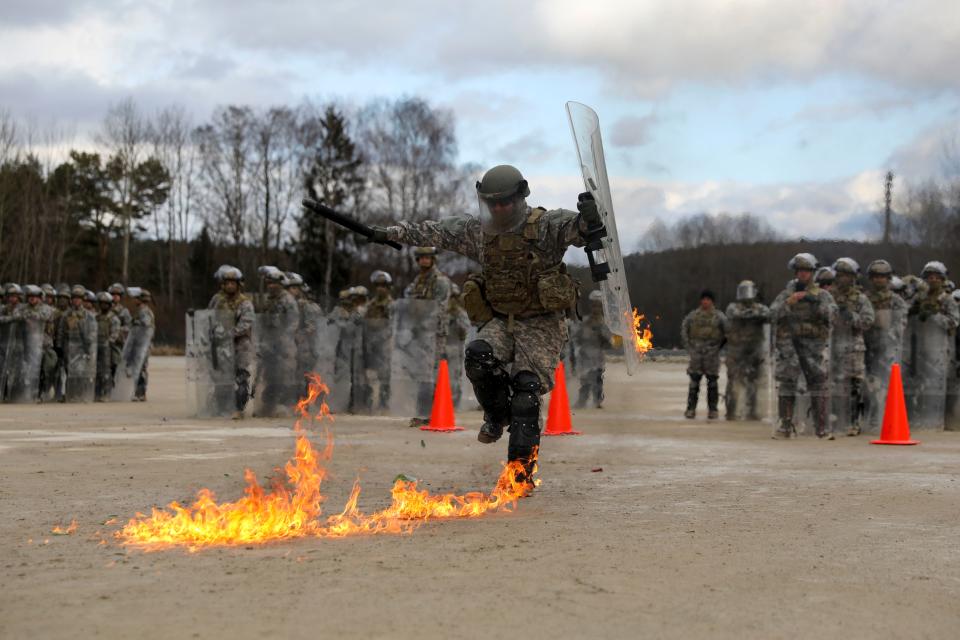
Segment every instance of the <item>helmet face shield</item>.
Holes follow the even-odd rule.
[[[518,228],[526,218],[527,210],[525,197],[516,194],[512,196],[497,198],[486,198],[478,195],[479,215],[482,231],[491,234],[497,234],[511,232]]]
[[[753,300],[756,296],[756,285],[751,281],[744,281],[739,284],[737,288],[736,297],[737,301],[744,301]]]

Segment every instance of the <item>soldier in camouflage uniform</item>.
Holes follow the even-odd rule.
[[[757,290],[756,286],[751,280],[743,280],[737,287],[736,300],[728,305],[725,312],[727,322],[725,336],[727,340],[725,361],[727,374],[727,386],[725,392],[726,420],[735,420],[737,416],[737,409],[740,404],[741,394],[746,397],[746,420],[760,420],[757,410],[757,399],[759,378],[768,355],[767,344],[764,333],[764,325],[770,322],[770,312],[768,307],[756,300]]]
[[[576,363],[580,388],[575,408],[583,408],[593,395],[595,408],[601,408],[604,399],[603,378],[605,371],[605,353],[611,349],[612,334],[607,327],[603,314],[602,298],[603,294],[600,290],[594,290],[588,295],[589,303],[587,315],[579,322],[574,324],[569,342],[574,352],[573,358]]]
[[[875,312],[868,298],[857,285],[859,266],[853,259],[846,257],[837,259],[832,267],[835,273],[835,284],[831,293],[838,308],[831,334],[831,380],[833,392],[832,413],[837,416],[838,424],[847,426],[847,436],[858,436],[861,431],[861,417],[864,412],[864,396],[866,372],[865,359],[866,349],[864,335],[874,324]]]
[[[58,325],[56,342],[61,345],[62,353],[61,358],[67,373],[64,394],[57,399],[62,402],[69,401],[86,400],[91,389],[86,386],[90,382],[79,374],[71,375],[71,371],[79,372],[87,369],[91,353],[96,354],[92,347],[97,342],[97,327],[95,319],[91,313],[84,308],[85,288],[76,284],[71,290],[70,305],[62,314]]]
[[[45,328],[44,349],[41,370],[41,377],[39,395],[41,401],[50,400],[57,380],[59,358],[57,353],[55,344],[56,330],[62,310],[58,307],[58,292],[51,284],[45,284],[41,286],[44,293],[44,305],[48,310],[48,318]]]
[[[132,325],[132,316],[129,309],[123,303],[123,298],[126,294],[126,290],[121,283],[114,283],[106,290],[111,294],[113,301],[113,309],[114,313],[119,319],[121,323],[121,330],[118,337],[118,341],[121,349],[129,333],[130,326]]]
[[[908,313],[909,350],[905,355],[907,375],[906,390],[909,417],[911,425],[921,428],[942,428],[944,424],[947,377],[952,343],[960,319],[957,304],[944,288],[948,270],[942,262],[932,261],[925,265],[921,274],[925,286],[919,287]]]
[[[695,418],[701,378],[706,375],[707,383],[708,419],[714,420],[718,418],[720,351],[726,339],[726,316],[715,308],[715,296],[710,290],[704,290],[700,296],[700,305],[684,318],[681,329],[682,346],[687,350],[689,357],[687,372],[690,379],[685,417],[691,419]]]
[[[152,333],[155,329],[155,316],[150,306],[153,301],[151,292],[146,289],[140,289],[134,297],[135,303],[135,309],[132,315],[131,330],[135,327],[141,327],[148,330]],[[133,401],[146,401],[146,395],[148,382],[149,344],[142,366],[138,376]]]
[[[952,431],[960,430],[960,331],[955,331],[952,343],[952,350],[948,375],[945,428]],[[960,289],[954,289],[951,295],[955,304],[960,305]]]
[[[527,182],[516,168],[502,164],[489,170],[476,185],[480,208],[480,217],[456,216],[435,221],[401,222],[396,226],[374,230],[374,240],[438,246],[461,254],[479,263],[483,272],[470,276],[463,288],[464,304],[472,323],[479,327],[477,338],[466,346],[465,370],[484,412],[485,421],[477,438],[482,442],[494,442],[501,437],[504,426],[509,426],[508,460],[522,461],[530,469],[534,451],[540,441],[540,396],[553,388],[552,375],[568,337],[564,316],[576,303],[576,288],[562,261],[568,246],[583,246],[589,229],[603,226],[598,208],[589,193],[580,195],[577,211],[530,208],[525,201],[530,192]]]
[[[432,373],[436,372],[440,360],[446,358],[447,335],[449,328],[449,322],[447,311],[452,288],[450,279],[437,268],[437,248],[432,246],[415,247],[414,255],[419,271],[415,279],[404,289],[404,297],[422,300],[434,300],[439,311],[437,321],[435,359],[433,363],[423,363]],[[433,381],[420,383],[417,395],[416,413],[418,417],[414,419],[415,423],[426,424],[432,407]],[[401,241],[410,244],[410,240]]]
[[[115,347],[120,333],[121,323],[119,318],[113,310],[113,298],[109,292],[99,292],[97,296],[100,311],[97,315],[97,367],[95,393],[95,401],[102,402],[109,399],[113,388],[114,374],[119,357]]]
[[[299,325],[295,338],[297,354],[297,373],[298,379],[302,380],[303,392],[307,387],[306,374],[314,371],[319,357],[318,329],[323,319],[323,312],[319,305],[308,298],[305,294],[304,288],[305,284],[301,275],[288,271],[284,285],[286,289],[296,301],[299,309]]]
[[[391,293],[392,278],[388,272],[377,270],[371,274],[371,285],[373,289],[373,297],[367,304],[364,319],[364,368],[373,372],[377,379],[379,387],[378,396],[378,409],[385,410],[390,406],[391,382],[392,327],[393,299]]]
[[[300,321],[298,304],[291,294],[284,289],[285,274],[274,266],[261,266],[258,271],[266,284],[267,292],[260,314],[261,326],[258,336],[258,378],[262,383],[261,408],[258,412],[259,417],[272,417],[283,413],[296,402],[301,385],[296,375],[296,334]]]
[[[6,382],[10,400],[17,402],[35,402],[39,400],[38,391],[42,376],[42,362],[46,345],[51,344],[48,326],[52,316],[52,311],[49,306],[42,303],[43,291],[35,285],[25,285],[22,290],[27,303],[19,304],[6,319],[10,321],[6,326],[13,333],[8,336],[16,339],[17,345],[17,352],[8,351],[6,368],[7,378]]]
[[[455,407],[459,406],[462,395],[461,380],[463,373],[463,356],[464,344],[471,326],[469,318],[463,306],[460,287],[455,283],[451,283],[451,292],[447,312],[449,323],[447,338],[447,343],[445,351],[449,366],[449,375],[451,383],[452,399]]]
[[[887,260],[874,260],[868,267],[867,272],[869,284],[865,292],[874,310],[875,318],[874,324],[864,332],[866,383],[866,408],[867,422],[871,432],[879,429],[883,413],[889,377],[892,365],[901,362],[903,338],[907,320],[907,305],[903,298],[892,290],[893,268]]]
[[[252,300],[243,290],[243,275],[240,269],[229,265],[222,265],[214,275],[220,286],[220,291],[213,295],[207,307],[208,309],[231,315],[233,319],[233,325],[230,331],[233,348],[235,376],[235,408],[231,419],[238,420],[243,419],[245,409],[251,395],[251,380],[254,356],[253,331],[256,316]]]
[[[6,402],[10,400],[10,389],[13,381],[9,379],[15,376],[19,369],[19,361],[20,357],[18,339],[16,335],[16,313],[21,305],[22,289],[18,284],[9,283],[4,286],[4,301],[0,308],[0,401]]]
[[[788,268],[794,271],[796,276],[778,296],[771,306],[771,316],[776,332],[776,380],[778,384],[778,405],[779,425],[774,434],[774,438],[789,438],[797,433],[793,422],[796,400],[797,381],[802,373],[810,395],[816,435],[821,438],[834,438],[828,428],[829,372],[829,338],[837,307],[830,294],[812,280],[817,264],[816,258],[808,253],[800,253],[789,261]]]
[[[835,270],[829,266],[822,266],[817,269],[814,276],[814,281],[823,291],[832,292],[835,283],[836,275]]]

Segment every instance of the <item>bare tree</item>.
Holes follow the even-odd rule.
[[[247,236],[255,180],[256,162],[254,145],[255,117],[252,110],[245,106],[229,106],[219,108],[214,112],[211,123],[199,127],[194,133],[200,161],[200,173],[204,189],[204,205],[208,226],[215,239],[229,239],[238,253]]]
[[[122,238],[122,259],[121,278],[124,285],[128,285],[129,273],[129,251],[132,232],[132,220],[134,213],[134,176],[144,154],[144,148],[150,137],[150,124],[141,114],[131,97],[109,107],[97,138],[98,142],[109,150],[111,157],[116,158],[119,164],[118,178],[116,182],[118,211],[121,218]]]
[[[257,118],[254,149],[257,179],[254,183],[259,201],[254,218],[259,225],[260,255],[261,262],[269,261],[268,254],[271,249],[278,251],[284,241],[286,228],[297,206],[297,200],[303,189],[301,175],[303,147],[298,139],[298,112],[288,107],[274,107],[264,112]]]

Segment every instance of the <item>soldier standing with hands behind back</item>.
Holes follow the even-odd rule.
[[[685,417],[691,419],[695,418],[701,378],[706,375],[707,384],[708,419],[713,420],[718,418],[720,351],[726,339],[727,320],[724,314],[715,308],[715,296],[711,291],[706,290],[701,293],[699,307],[688,314],[683,320],[681,336],[683,345],[690,357],[687,373],[690,379]]]

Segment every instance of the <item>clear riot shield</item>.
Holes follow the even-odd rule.
[[[841,313],[836,319],[831,332],[830,345],[830,400],[829,409],[830,427],[836,435],[845,435],[856,420],[862,424],[861,415],[863,406],[864,380],[854,381],[858,376],[862,376],[865,358],[861,343],[855,337],[850,324]]]
[[[949,362],[947,382],[947,394],[945,418],[945,429],[952,431],[960,430],[960,349],[957,348],[960,341],[960,332],[955,332],[951,342],[951,350]]]
[[[366,395],[370,405],[378,411],[384,411],[389,410],[392,390],[391,385],[391,367],[393,344],[393,329],[391,317],[364,317],[363,322],[364,367],[366,374],[366,382],[367,386]]]
[[[94,400],[96,369],[97,345],[97,328],[96,317],[91,313],[85,313],[82,320],[74,320],[79,325],[68,331],[64,346],[64,353],[66,374],[65,389],[65,402],[90,402]]]
[[[889,308],[875,310],[875,323],[865,334],[866,351],[865,358],[866,374],[865,413],[861,423],[863,431],[867,433],[879,433],[885,408],[890,372],[893,364],[901,362],[902,356],[904,318],[902,313]]]
[[[136,324],[130,326],[129,330],[114,377],[114,384],[111,394],[111,401],[129,402],[133,398],[138,378],[149,353],[154,332],[154,328]]]
[[[772,399],[772,363],[770,329],[770,324],[764,323],[751,338],[739,342],[729,341],[726,346],[725,361],[727,384],[725,395],[726,411],[728,419],[773,422],[776,407]]]
[[[43,346],[45,321],[41,319],[27,318],[11,323],[12,337],[17,349],[11,351],[11,359],[7,364],[14,367],[8,371],[8,385],[10,401],[20,403],[31,403],[36,401],[39,396],[39,387],[43,354]]]
[[[367,385],[363,359],[364,355],[364,336],[362,315],[356,311],[348,311],[339,306],[331,313],[330,332],[335,341],[331,344],[333,348],[332,373],[330,386],[331,392],[328,402],[334,412],[365,413],[368,409],[369,389]]]
[[[297,370],[296,337],[298,314],[260,313],[256,313],[254,332],[256,343],[257,362],[254,389],[254,415],[258,417],[286,417],[292,414],[292,410],[298,399],[304,380]]]
[[[13,363],[13,359],[10,356],[10,352],[13,348],[13,343],[12,339],[13,331],[13,322],[0,323],[0,402],[4,402],[8,401],[7,385],[9,377],[7,370],[7,362]]]
[[[909,422],[912,429],[923,429],[940,430],[944,428],[948,371],[952,337],[932,319],[921,321],[918,316],[911,316],[908,323],[908,351],[904,356],[907,375],[905,385],[906,402]]]
[[[634,346],[633,308],[630,301],[605,162],[598,117],[590,107],[576,102],[567,102],[566,107],[586,189],[591,193],[596,201],[605,225],[607,235],[602,240],[602,248],[599,252],[599,258],[610,266],[610,272],[605,280],[601,281],[604,314],[607,325],[611,332],[623,338],[624,356],[628,374],[632,375],[639,364],[639,356]]]
[[[793,422],[798,435],[814,436],[816,432],[815,408],[806,374],[813,366],[822,365],[826,371],[830,372],[830,340],[823,341],[822,351],[816,353],[812,350],[819,342],[796,339],[781,339],[774,342],[776,350],[774,365],[775,369],[781,367],[790,372],[791,380],[787,381],[780,380],[775,383],[776,395],[772,394],[770,411],[774,428],[779,427],[779,396],[789,395],[789,389],[794,389]],[[827,422],[826,427],[829,432],[829,378],[825,391],[819,392],[827,395]]]
[[[204,417],[231,415],[236,408],[236,364],[234,334],[235,316],[234,311],[214,310],[200,310],[186,316],[186,360],[188,408],[193,415]]]
[[[351,387],[349,374],[341,378],[349,368],[345,362],[338,364],[338,352],[346,349],[346,345],[341,345],[341,328],[346,318],[346,313],[335,309],[329,314],[325,315],[317,325],[315,350],[317,358],[312,370],[317,373],[330,390],[326,401],[334,413],[341,413],[347,410],[349,403]],[[350,331],[345,342],[352,342]]]
[[[439,304],[433,300],[404,298],[396,301],[393,320],[394,346],[392,357],[392,380],[391,384],[392,400],[391,410],[395,413],[402,412],[428,418],[432,402],[433,387],[438,365],[438,325],[440,314]]]

